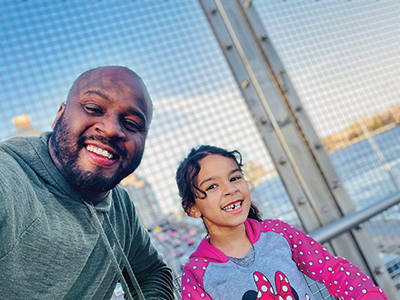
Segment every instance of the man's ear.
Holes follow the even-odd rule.
[[[54,129],[55,126],[59,119],[63,113],[65,109],[65,105],[66,106],[63,102],[60,106],[55,119],[52,125],[52,129]]]
[[[190,209],[189,217],[190,216],[194,218],[201,218],[202,216],[201,212],[199,210],[196,205],[193,205]]]

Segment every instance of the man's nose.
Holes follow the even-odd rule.
[[[112,137],[120,139],[124,139],[126,136],[124,131],[123,126],[118,118],[110,116],[110,117],[102,119],[101,121],[96,124],[96,128],[97,130],[102,132],[109,137],[112,138]]]

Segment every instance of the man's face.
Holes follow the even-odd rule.
[[[57,167],[67,180],[77,188],[88,193],[98,194],[108,191],[138,167],[142,158],[152,110],[149,96],[142,82],[126,69],[114,67],[108,67],[90,71],[76,81],[68,97],[67,104],[61,106],[54,123],[54,130],[49,143],[50,153]]]

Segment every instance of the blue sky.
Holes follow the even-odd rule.
[[[26,111],[30,111],[35,124],[40,128],[47,127],[35,117],[43,108],[46,112],[53,110],[63,101],[72,82],[83,71],[101,65],[113,64],[129,66],[142,76],[148,87],[153,98],[175,96],[185,90],[195,94],[199,93],[194,85],[190,90],[187,86],[196,81],[196,73],[192,71],[204,56],[201,47],[188,47],[188,41],[185,37],[185,32],[202,32],[202,43],[216,43],[197,1],[180,2],[180,7],[164,1],[22,1],[5,1],[1,8],[1,24],[0,38],[2,45],[0,60],[0,70],[2,77],[1,88],[2,100],[0,105],[2,114],[6,114],[6,119],[13,115]],[[188,57],[198,57],[193,64],[187,64]],[[178,13],[180,9],[191,13]],[[179,25],[176,22],[177,15],[179,14]],[[209,51],[206,56],[213,56]],[[49,119],[43,116],[48,124]],[[1,126],[6,129],[11,126]],[[213,47],[216,52],[218,47]]]
[[[230,73],[200,6],[197,1],[168,1],[162,0],[138,1],[3,1],[0,10],[1,17],[0,28],[1,53],[0,60],[1,86],[0,119],[3,130],[2,138],[14,129],[9,118],[23,112],[30,112],[35,125],[40,128],[48,128],[51,113],[65,97],[72,82],[81,72],[100,65],[113,64],[127,65],[137,71],[146,82],[153,98],[189,97],[210,92],[221,87],[221,78],[229,77]],[[324,93],[314,91],[324,89],[334,94],[331,98],[360,97],[360,101],[368,96],[354,93],[354,87],[379,89],[376,84],[384,84],[391,95],[395,89],[394,77],[398,59],[395,47],[399,44],[398,17],[393,10],[393,1],[324,1],[306,4],[295,1],[278,1],[254,2],[267,30],[305,103],[310,103],[309,113],[317,124],[319,109],[312,110],[314,99],[310,94],[326,97]],[[339,102],[337,106],[326,103],[326,109],[340,111]],[[381,105],[391,104],[393,100],[381,96]],[[222,84],[232,87],[233,81],[226,79]],[[321,126],[321,133],[331,133],[329,129]],[[392,68],[382,68],[383,63],[392,64]],[[355,114],[348,111],[345,122]],[[346,93],[347,84],[353,93]],[[331,82],[327,83],[327,71]]]
[[[0,140],[16,132],[10,118],[23,113],[29,113],[34,127],[43,130],[49,130],[59,105],[64,100],[73,81],[79,74],[91,68],[107,64],[128,66],[137,72],[144,80],[154,101],[155,112],[141,173],[156,185],[158,197],[173,198],[174,173],[177,162],[190,148],[202,143],[211,143],[230,148],[238,148],[247,156],[268,166],[272,164],[262,150],[262,142],[255,138],[257,131],[201,7],[196,0],[55,1],[20,1],[2,0],[0,6],[0,133]],[[258,0],[253,2],[274,45],[277,50],[318,133],[323,136],[341,129],[360,116],[371,114],[399,102],[399,52],[400,46],[398,1],[331,0],[325,1]]]

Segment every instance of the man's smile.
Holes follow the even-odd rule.
[[[110,166],[120,161],[120,156],[114,152],[111,152],[111,150],[102,148],[94,145],[92,144],[86,144],[85,147],[86,152],[91,158],[94,163],[98,165],[105,166]]]
[[[86,145],[86,149],[90,152],[96,153],[98,155],[103,156],[111,160],[114,160],[118,158],[118,156],[114,154],[113,154],[106,150],[95,146],[93,145]]]

